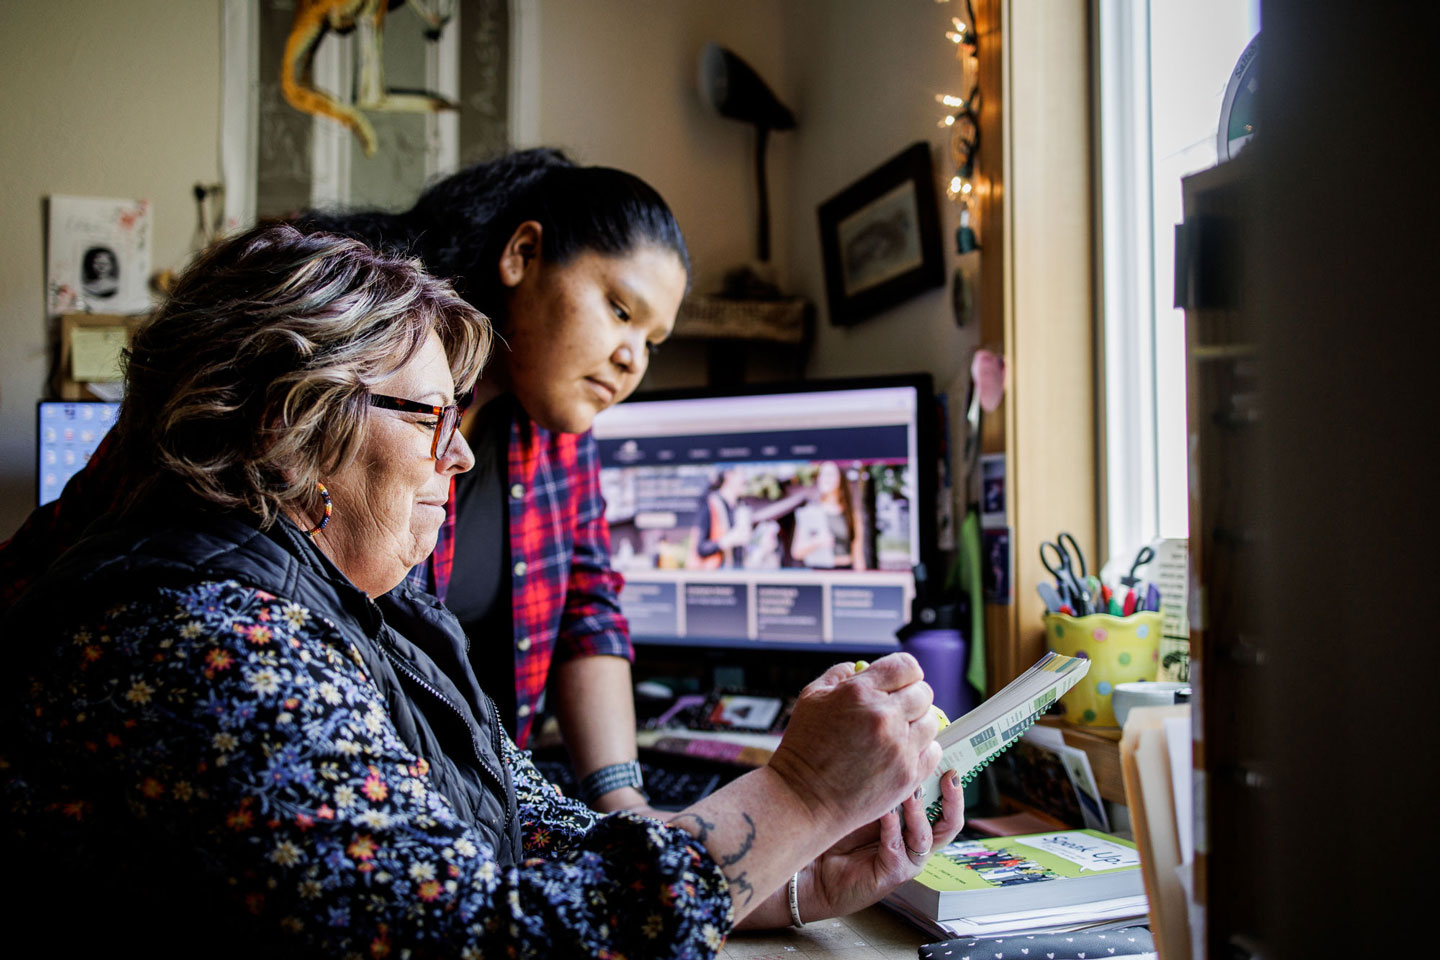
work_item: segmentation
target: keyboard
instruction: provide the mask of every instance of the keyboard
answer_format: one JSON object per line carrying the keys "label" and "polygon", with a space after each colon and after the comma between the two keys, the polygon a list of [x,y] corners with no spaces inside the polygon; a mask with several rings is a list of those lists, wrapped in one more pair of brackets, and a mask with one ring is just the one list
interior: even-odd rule
{"label": "keyboard", "polygon": [[[686,808],[744,772],[744,768],[728,764],[667,755],[641,750],[640,764],[650,805],[656,809],[674,811]],[[578,785],[568,759],[562,752],[557,756],[547,752],[532,757],[537,769],[567,796],[579,798]]]}
{"label": "keyboard", "polygon": [[697,768],[684,768],[690,765],[659,765],[642,761],[641,766],[645,784],[644,789],[653,808],[670,811],[684,809],[713,792],[735,775],[726,776],[720,771]]}

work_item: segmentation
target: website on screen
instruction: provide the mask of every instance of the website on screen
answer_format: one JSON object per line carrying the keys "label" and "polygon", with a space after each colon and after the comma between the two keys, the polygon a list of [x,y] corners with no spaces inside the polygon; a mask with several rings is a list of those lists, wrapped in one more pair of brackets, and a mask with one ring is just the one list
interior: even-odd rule
{"label": "website on screen", "polygon": [[914,389],[899,387],[775,395],[629,402],[604,413],[596,422],[614,566],[626,576],[621,602],[635,638],[674,643],[754,642],[889,645],[908,617],[919,554],[915,483],[917,456],[917,399]]}

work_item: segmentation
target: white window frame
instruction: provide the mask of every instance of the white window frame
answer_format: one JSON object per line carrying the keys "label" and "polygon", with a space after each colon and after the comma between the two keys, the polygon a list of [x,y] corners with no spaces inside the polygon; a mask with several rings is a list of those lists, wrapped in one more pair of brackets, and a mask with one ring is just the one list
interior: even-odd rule
{"label": "white window frame", "polygon": [[1159,519],[1154,323],[1153,186],[1150,152],[1149,3],[1130,0],[1097,0],[1098,81],[1096,111],[1099,133],[1100,284],[1104,492],[1103,497],[1102,556],[1119,556],[1156,537]]}

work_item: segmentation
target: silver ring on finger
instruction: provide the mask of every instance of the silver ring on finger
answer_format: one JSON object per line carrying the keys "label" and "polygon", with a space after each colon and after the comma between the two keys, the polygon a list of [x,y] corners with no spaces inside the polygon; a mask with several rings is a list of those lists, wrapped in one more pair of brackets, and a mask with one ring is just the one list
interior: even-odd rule
{"label": "silver ring on finger", "polygon": [[931,852],[929,848],[923,851],[916,851],[906,846],[907,853],[912,859],[919,860],[923,860]]}

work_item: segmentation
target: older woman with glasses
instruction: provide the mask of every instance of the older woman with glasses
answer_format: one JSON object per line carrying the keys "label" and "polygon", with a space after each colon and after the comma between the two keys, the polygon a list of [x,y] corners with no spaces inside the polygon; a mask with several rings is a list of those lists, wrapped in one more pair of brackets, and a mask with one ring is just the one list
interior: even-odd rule
{"label": "older woman with glasses", "polygon": [[930,693],[913,658],[893,654],[861,673],[839,664],[804,689],[775,758],[665,822],[623,811],[604,818],[558,793],[514,745],[472,669],[456,618],[430,595],[405,585],[406,573],[432,551],[452,479],[475,463],[454,406],[478,376],[492,337],[485,318],[410,260],[377,254],[357,241],[265,225],[218,246],[191,268],[133,341],[115,449],[131,482],[120,505],[33,583],[4,617],[8,665],[0,680],[0,859],[15,883],[5,899],[6,943],[15,953],[79,956],[132,948],[150,956],[617,956],[712,957],[735,924],[785,925],[853,911],[915,875],[931,849],[952,839],[961,825],[960,788],[947,777],[943,817],[931,827],[913,792],[939,761]]}
{"label": "older woman with glasses", "polygon": [[[689,256],[680,226],[663,198],[641,178],[609,167],[578,165],[558,150],[537,148],[515,151],[463,168],[429,187],[408,211],[312,212],[299,218],[302,229],[354,237],[376,247],[416,254],[497,327],[497,350],[462,406],[459,428],[475,455],[476,467],[456,478],[433,553],[411,572],[411,580],[445,602],[471,637],[466,656],[497,702],[504,726],[521,748],[553,717],[574,769],[567,788],[601,812],[625,809],[651,814],[637,757],[631,662],[635,653],[619,603],[622,580],[611,564],[593,419],[635,390],[674,324],[689,278]],[[0,544],[0,612],[86,529],[130,482],[110,456],[108,438],[57,501],[38,507],[13,538]]]}

